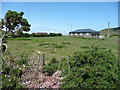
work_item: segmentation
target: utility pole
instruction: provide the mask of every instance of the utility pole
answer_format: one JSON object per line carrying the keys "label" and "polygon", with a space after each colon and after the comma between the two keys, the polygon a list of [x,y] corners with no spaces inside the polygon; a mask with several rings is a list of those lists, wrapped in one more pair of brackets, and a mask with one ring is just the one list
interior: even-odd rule
{"label": "utility pole", "polygon": [[110,20],[108,23],[108,38],[110,35]]}

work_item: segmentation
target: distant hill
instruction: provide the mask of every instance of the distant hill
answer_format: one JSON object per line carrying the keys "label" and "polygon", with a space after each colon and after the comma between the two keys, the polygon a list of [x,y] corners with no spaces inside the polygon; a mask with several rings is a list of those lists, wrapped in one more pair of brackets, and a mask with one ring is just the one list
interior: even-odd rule
{"label": "distant hill", "polygon": [[[112,35],[116,35],[120,34],[120,27],[116,27],[118,28],[110,28],[109,30],[109,34]],[[108,29],[102,29],[104,30],[100,30],[100,35],[104,35],[107,36],[108,34]]]}

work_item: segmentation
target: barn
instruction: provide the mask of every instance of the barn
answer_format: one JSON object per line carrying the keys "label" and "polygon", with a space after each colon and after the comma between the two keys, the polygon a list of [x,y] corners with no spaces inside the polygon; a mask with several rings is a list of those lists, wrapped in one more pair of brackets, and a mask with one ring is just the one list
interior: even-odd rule
{"label": "barn", "polygon": [[79,29],[69,32],[69,36],[73,36],[86,37],[95,37],[99,36],[99,32],[91,29]]}

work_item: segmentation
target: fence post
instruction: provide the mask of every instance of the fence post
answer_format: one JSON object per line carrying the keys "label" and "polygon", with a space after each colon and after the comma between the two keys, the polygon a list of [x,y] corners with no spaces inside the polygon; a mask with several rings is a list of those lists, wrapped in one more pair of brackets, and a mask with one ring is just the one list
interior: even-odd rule
{"label": "fence post", "polygon": [[[43,68],[43,67],[45,64],[45,56],[46,52],[41,52],[36,50],[36,52],[37,52],[39,56],[39,60],[40,62],[41,68]],[[41,70],[44,71],[42,69]]]}
{"label": "fence post", "polygon": [[70,69],[70,56],[68,54],[68,69]]}
{"label": "fence post", "polygon": [[45,64],[45,60],[44,62],[45,57],[45,53],[42,53],[41,56],[41,66],[42,68]]}

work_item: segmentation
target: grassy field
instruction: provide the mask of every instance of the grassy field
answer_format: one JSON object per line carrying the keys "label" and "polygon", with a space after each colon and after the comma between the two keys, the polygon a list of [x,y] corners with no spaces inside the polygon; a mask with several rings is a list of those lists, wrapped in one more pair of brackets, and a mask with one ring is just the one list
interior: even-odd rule
{"label": "grassy field", "polygon": [[79,50],[84,50],[89,47],[93,45],[96,45],[107,48],[111,50],[117,55],[118,49],[118,38],[116,37],[111,37],[104,39],[106,40],[92,39],[84,39],[76,37],[64,36],[60,37],[30,37],[26,39],[28,40],[24,40],[24,38],[14,38],[16,39],[12,38],[13,39],[7,38],[8,50],[9,51],[12,53],[19,54],[24,54],[30,56],[31,56],[31,54],[37,50],[39,51],[43,51],[46,52],[45,58],[46,62],[50,60],[51,58],[55,57],[59,59],[65,57],[69,56],[67,55],[72,55],[74,51]]}

